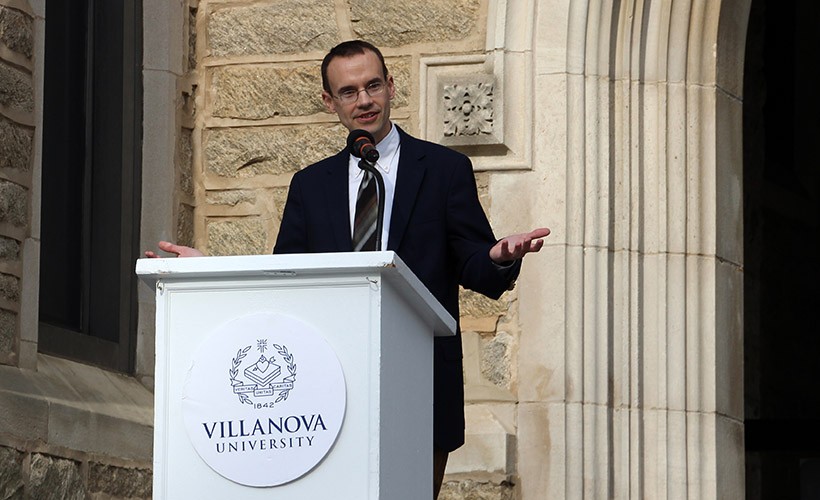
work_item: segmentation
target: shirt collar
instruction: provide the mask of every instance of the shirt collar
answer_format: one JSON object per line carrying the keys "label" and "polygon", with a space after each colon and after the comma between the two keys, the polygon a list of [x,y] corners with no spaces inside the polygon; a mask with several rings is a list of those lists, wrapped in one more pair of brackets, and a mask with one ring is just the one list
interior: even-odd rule
{"label": "shirt collar", "polygon": [[[393,158],[397,153],[400,143],[400,137],[398,131],[397,126],[391,122],[391,128],[387,135],[375,146],[379,153],[380,157],[375,166],[385,173],[389,173],[391,169],[391,165],[394,163]],[[362,175],[362,170],[358,168],[359,158],[354,157],[351,153],[349,163],[349,169],[350,177],[354,178]]]}

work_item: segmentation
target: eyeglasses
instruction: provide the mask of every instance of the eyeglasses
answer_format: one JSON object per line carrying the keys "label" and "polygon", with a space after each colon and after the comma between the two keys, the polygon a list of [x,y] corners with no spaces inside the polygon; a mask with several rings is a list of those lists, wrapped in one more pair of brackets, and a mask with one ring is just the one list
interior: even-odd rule
{"label": "eyeglasses", "polygon": [[381,96],[384,92],[386,87],[385,82],[377,81],[369,84],[364,88],[356,90],[354,89],[347,89],[339,93],[339,96],[332,96],[344,104],[351,104],[357,102],[360,94],[363,90],[371,97]]}

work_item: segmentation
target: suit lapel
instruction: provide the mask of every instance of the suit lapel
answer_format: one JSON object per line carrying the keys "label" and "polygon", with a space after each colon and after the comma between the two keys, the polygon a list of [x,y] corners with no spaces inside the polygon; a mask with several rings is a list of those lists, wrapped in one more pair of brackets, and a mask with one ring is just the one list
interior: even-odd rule
{"label": "suit lapel", "polygon": [[328,165],[324,188],[325,188],[325,201],[330,222],[338,251],[352,251],[352,246],[349,213],[348,188],[348,165],[349,155],[345,149],[332,158]]}
{"label": "suit lapel", "polygon": [[407,134],[399,128],[400,138],[400,154],[388,242],[388,249],[395,251],[399,248],[416,201],[420,187],[426,171],[426,167],[423,161],[425,154],[420,142]]}

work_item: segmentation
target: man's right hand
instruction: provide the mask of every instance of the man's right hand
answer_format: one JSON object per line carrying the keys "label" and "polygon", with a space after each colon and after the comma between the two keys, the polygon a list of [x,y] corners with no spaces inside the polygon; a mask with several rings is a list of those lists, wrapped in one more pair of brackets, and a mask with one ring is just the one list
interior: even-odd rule
{"label": "man's right hand", "polygon": [[[179,257],[200,257],[205,255],[198,250],[187,246],[179,245],[164,241],[160,241],[158,244],[159,249],[165,252],[175,254]],[[144,252],[145,257],[150,258],[160,258],[161,256],[152,251],[149,250]]]}
{"label": "man's right hand", "polygon": [[544,243],[543,238],[547,237],[550,233],[549,228],[540,228],[532,230],[528,233],[522,233],[508,236],[498,241],[490,250],[490,258],[497,264],[502,265],[505,263],[522,258],[528,253],[540,251]]}

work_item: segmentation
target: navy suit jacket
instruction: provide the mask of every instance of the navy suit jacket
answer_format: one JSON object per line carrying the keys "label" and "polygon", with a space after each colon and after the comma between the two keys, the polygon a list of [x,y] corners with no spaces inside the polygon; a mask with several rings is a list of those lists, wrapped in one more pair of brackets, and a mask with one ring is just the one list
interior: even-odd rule
{"label": "navy suit jacket", "polygon": [[[497,266],[489,257],[489,250],[497,242],[479,201],[471,163],[466,156],[442,146],[414,138],[399,129],[401,146],[387,249],[395,251],[455,319],[459,318],[459,285],[496,299],[509,287],[520,269],[520,260],[507,267]],[[293,176],[274,253],[352,252],[348,193],[348,175],[349,153],[346,149],[337,154],[301,170]],[[434,366],[434,442],[436,447],[450,452],[464,443],[462,349],[460,333],[453,337],[435,339]]]}

